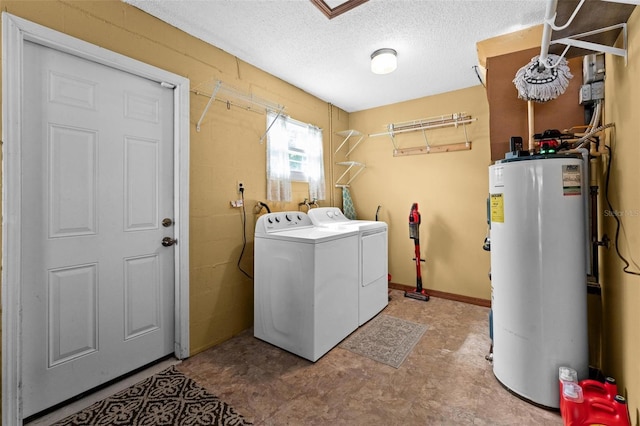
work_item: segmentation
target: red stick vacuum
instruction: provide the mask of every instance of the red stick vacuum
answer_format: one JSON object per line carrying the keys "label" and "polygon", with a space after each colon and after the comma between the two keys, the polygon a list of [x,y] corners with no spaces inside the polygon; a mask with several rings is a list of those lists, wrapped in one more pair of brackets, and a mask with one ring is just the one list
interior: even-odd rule
{"label": "red stick vacuum", "polygon": [[405,291],[405,297],[412,298],[418,300],[425,301],[429,301],[429,296],[422,287],[421,266],[421,262],[426,261],[420,258],[419,228],[421,221],[421,216],[418,210],[418,203],[413,203],[409,217],[409,225],[410,239],[414,240],[416,270],[416,288],[412,291]]}

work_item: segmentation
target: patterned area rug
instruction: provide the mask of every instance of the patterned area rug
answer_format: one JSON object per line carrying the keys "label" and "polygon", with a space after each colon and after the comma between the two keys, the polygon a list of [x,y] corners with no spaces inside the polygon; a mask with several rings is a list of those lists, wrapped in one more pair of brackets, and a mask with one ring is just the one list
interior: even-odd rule
{"label": "patterned area rug", "polygon": [[381,314],[370,321],[340,344],[339,347],[388,365],[399,368],[426,330],[426,325],[415,323],[387,315]]}
{"label": "patterned area rug", "polygon": [[106,425],[148,426],[170,425],[183,426],[228,425],[232,426],[251,425],[229,405],[223,402],[177,370],[173,366],[107,398],[53,425],[55,426]]}

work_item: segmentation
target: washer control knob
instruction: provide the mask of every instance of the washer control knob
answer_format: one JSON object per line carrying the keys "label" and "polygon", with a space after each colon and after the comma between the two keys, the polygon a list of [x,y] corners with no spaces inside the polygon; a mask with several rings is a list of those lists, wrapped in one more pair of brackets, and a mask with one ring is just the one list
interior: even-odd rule
{"label": "washer control knob", "polygon": [[276,215],[275,220],[278,224],[280,222],[280,218],[277,216]]}
{"label": "washer control knob", "polygon": [[268,217],[267,220],[269,223],[273,223],[273,219],[270,217]]}
{"label": "washer control knob", "polygon": [[292,220],[290,214],[285,214],[285,219],[290,222]]}
{"label": "washer control knob", "polygon": [[297,219],[300,221],[302,221],[302,215],[298,214],[297,215]]}
{"label": "washer control knob", "polygon": [[333,213],[332,211],[327,211],[327,213],[326,213],[329,218],[332,218],[334,214]]}

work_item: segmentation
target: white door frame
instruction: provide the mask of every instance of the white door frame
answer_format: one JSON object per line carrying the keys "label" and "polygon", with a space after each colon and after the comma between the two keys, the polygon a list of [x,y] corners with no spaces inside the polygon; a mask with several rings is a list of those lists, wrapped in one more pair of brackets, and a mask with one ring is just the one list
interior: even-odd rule
{"label": "white door frame", "polygon": [[175,236],[178,241],[175,253],[175,357],[182,359],[189,356],[189,96],[190,83],[188,79],[80,40],[7,13],[2,12],[2,199],[2,424],[22,425],[21,352],[21,224],[21,168],[22,122],[31,120],[21,104],[23,56],[24,43],[28,41],[33,42],[98,63],[174,87],[174,198]]}

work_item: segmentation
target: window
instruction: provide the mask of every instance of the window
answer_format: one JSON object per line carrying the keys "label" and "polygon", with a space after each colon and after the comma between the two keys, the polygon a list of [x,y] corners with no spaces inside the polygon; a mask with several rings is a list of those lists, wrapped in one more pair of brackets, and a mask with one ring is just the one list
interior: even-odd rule
{"label": "window", "polygon": [[306,153],[306,146],[308,143],[306,136],[308,125],[290,120],[285,120],[285,124],[288,140],[288,152],[290,175],[291,181],[300,181],[307,182],[308,178],[306,173],[308,157]]}
{"label": "window", "polygon": [[291,181],[299,181],[308,182],[310,198],[321,200],[325,199],[324,168],[322,150],[322,130],[318,128],[272,112],[267,112],[267,125],[269,129],[267,136],[267,199],[273,201],[291,201]]}

